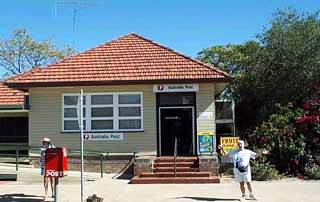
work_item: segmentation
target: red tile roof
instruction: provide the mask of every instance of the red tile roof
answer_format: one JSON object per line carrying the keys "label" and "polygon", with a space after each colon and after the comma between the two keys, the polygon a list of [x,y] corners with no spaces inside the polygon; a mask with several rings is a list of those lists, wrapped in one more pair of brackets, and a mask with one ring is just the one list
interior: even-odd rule
{"label": "red tile roof", "polygon": [[37,68],[7,80],[7,84],[18,87],[35,86],[47,86],[70,85],[99,84],[134,82],[138,83],[167,82],[182,82],[188,80],[209,81],[230,81],[231,76],[224,72],[214,67],[183,55],[175,51],[136,34],[131,33],[73,56],[71,56],[42,68]]}
{"label": "red tile roof", "polygon": [[28,94],[21,91],[10,88],[2,84],[4,83],[0,82],[0,105],[19,105],[24,104],[24,96]]}

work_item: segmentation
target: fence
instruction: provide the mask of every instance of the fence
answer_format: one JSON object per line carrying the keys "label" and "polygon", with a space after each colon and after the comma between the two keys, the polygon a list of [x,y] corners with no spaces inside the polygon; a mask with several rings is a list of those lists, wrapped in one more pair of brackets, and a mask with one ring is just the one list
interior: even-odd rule
{"label": "fence", "polygon": [[[40,155],[40,147],[33,147],[25,145],[5,144],[0,144],[0,162],[5,163],[15,163],[17,172],[19,169],[19,164],[30,164],[33,158],[37,159]],[[105,168],[108,167],[104,162],[113,159],[112,161],[116,161],[122,158],[122,163],[120,167],[124,167],[121,169],[119,168],[117,174],[118,175],[125,172],[128,168],[134,161],[136,157],[137,152],[122,152],[122,153],[94,151],[84,151],[84,156],[86,156],[89,161],[93,159],[95,161],[99,161],[99,169],[102,179],[105,172]],[[68,156],[72,159],[71,161],[69,157],[69,161],[74,162],[79,160],[81,154],[79,150],[67,149]],[[92,163],[88,162],[86,166],[92,166]],[[127,159],[123,157],[129,157]]]}

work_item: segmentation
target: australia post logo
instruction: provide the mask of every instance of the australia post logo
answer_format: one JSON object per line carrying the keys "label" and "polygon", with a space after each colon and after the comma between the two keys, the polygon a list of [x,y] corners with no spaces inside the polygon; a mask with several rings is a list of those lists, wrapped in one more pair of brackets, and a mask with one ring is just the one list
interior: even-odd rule
{"label": "australia post logo", "polygon": [[157,88],[158,91],[163,91],[164,89],[164,85],[158,85]]}
{"label": "australia post logo", "polygon": [[90,136],[89,134],[84,134],[83,137],[84,140],[89,140]]}

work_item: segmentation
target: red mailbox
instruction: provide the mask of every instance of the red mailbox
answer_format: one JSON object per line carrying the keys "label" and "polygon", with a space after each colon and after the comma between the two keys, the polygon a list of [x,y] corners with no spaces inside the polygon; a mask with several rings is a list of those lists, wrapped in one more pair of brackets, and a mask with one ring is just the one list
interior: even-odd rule
{"label": "red mailbox", "polygon": [[58,148],[50,148],[46,149],[45,154],[45,176],[48,177],[62,177],[66,176],[67,166],[68,168],[67,161],[68,161],[67,156],[66,148],[62,147]]}

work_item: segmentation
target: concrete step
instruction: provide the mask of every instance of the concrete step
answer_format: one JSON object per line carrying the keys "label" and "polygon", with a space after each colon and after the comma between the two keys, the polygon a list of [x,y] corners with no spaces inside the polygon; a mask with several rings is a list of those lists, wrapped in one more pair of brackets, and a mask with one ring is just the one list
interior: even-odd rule
{"label": "concrete step", "polygon": [[[176,175],[176,177],[210,177],[210,172],[177,172]],[[145,178],[152,177],[150,178],[160,177],[158,178],[167,177],[174,177],[174,173],[172,172],[161,172],[159,173],[141,173],[140,176],[141,178]]]}
{"label": "concrete step", "polygon": [[174,177],[154,178],[143,178],[139,177],[135,176],[137,177],[132,178],[131,183],[134,184],[189,184],[216,183],[220,183],[220,179],[218,176],[204,177]]}
{"label": "concrete step", "polygon": [[[199,168],[182,167],[176,167],[176,172],[198,172],[199,170]],[[154,170],[154,172],[158,173],[161,172],[174,172],[174,168],[172,167],[156,167]]]}
{"label": "concrete step", "polygon": [[[198,162],[198,158],[193,156],[191,157],[178,156],[176,159],[176,162]],[[158,157],[155,159],[155,163],[166,162],[172,162],[174,161],[174,157],[170,156],[161,156],[163,157]]]}
{"label": "concrete step", "polygon": [[[198,165],[196,163],[192,162],[176,162],[176,167],[198,167]],[[160,163],[156,163],[155,162],[154,167],[160,168],[161,167],[174,167],[174,162],[160,162],[162,163],[158,162]]]}

